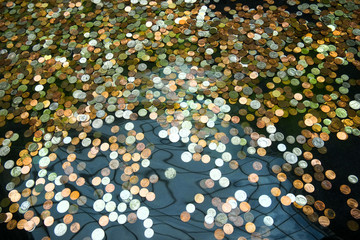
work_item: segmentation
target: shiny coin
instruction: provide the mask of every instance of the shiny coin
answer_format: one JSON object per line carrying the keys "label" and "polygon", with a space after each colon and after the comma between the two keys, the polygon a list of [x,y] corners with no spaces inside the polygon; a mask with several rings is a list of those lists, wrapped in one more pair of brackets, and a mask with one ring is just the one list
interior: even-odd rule
{"label": "shiny coin", "polygon": [[105,231],[101,228],[96,228],[91,234],[91,236],[92,240],[101,240],[105,238]]}
{"label": "shiny coin", "polygon": [[138,219],[142,220],[146,220],[144,219],[148,218],[149,214],[149,209],[147,207],[143,206],[137,209],[137,214],[136,212]]}
{"label": "shiny coin", "polygon": [[69,202],[67,200],[63,200],[59,202],[57,206],[57,211],[60,213],[65,213],[67,210],[68,212],[68,210],[70,206]]}
{"label": "shiny coin", "polygon": [[220,170],[218,169],[212,169],[209,174],[211,179],[215,180],[213,181],[217,181],[221,178],[221,174],[222,175]]}
{"label": "shiny coin", "polygon": [[263,219],[264,224],[267,226],[272,226],[274,222],[273,218],[270,216],[265,216]]}
{"label": "shiny coin", "polygon": [[54,234],[59,237],[65,235],[65,234],[67,230],[67,225],[64,223],[60,223],[56,225],[54,229]]}
{"label": "shiny coin", "polygon": [[353,184],[359,183],[358,182],[358,177],[354,175],[349,175],[348,177],[348,181]]}
{"label": "shiny coin", "polygon": [[171,168],[167,168],[165,171],[165,177],[168,179],[174,179],[176,176],[176,171],[175,169],[170,167]]}
{"label": "shiny coin", "polygon": [[241,190],[237,190],[234,195],[236,199],[240,202],[245,201],[247,199],[247,195],[245,191]]}
{"label": "shiny coin", "polygon": [[269,207],[270,206],[272,202],[271,198],[267,195],[261,195],[258,200],[261,206],[265,207]]}

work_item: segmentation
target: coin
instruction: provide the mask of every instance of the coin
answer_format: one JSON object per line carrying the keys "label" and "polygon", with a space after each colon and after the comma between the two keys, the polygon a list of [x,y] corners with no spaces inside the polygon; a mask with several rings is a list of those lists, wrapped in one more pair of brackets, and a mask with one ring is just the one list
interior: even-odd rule
{"label": "coin", "polygon": [[352,216],[356,219],[360,219],[360,210],[356,208],[352,208],[350,212]]}
{"label": "coin", "polygon": [[281,199],[281,203],[285,206],[289,206],[291,203],[291,199],[287,196],[282,196]]}
{"label": "coin", "polygon": [[261,206],[265,207],[269,207],[271,205],[272,201],[270,197],[266,195],[261,195],[258,200]]}
{"label": "coin", "polygon": [[240,202],[245,201],[247,197],[247,196],[246,192],[242,190],[237,190],[234,195],[236,199]]}
{"label": "coin", "polygon": [[346,195],[347,195],[351,193],[351,191],[350,187],[344,184],[340,186],[340,189],[341,193],[342,193]]}
{"label": "coin", "polygon": [[199,193],[195,195],[194,198],[195,202],[198,203],[202,203],[203,202],[205,198],[204,197],[202,194]]}
{"label": "coin", "polygon": [[67,225],[63,223],[60,223],[56,225],[54,229],[54,234],[57,236],[61,236],[65,235],[65,234],[67,230]]}
{"label": "coin", "polygon": [[91,234],[91,238],[94,240],[101,240],[105,238],[105,231],[101,228],[97,228],[93,230]]}
{"label": "coin", "polygon": [[255,232],[256,228],[255,224],[251,222],[249,222],[245,224],[245,229],[248,233],[252,233]]}
{"label": "coin", "polygon": [[324,227],[326,227],[330,225],[330,220],[325,216],[320,216],[318,219],[319,224]]}
{"label": "coin", "polygon": [[71,232],[73,233],[77,233],[80,229],[80,224],[78,222],[74,222],[70,227]]}
{"label": "coin", "polygon": [[351,208],[357,208],[358,206],[358,201],[356,199],[350,198],[347,200],[347,205]]}
{"label": "coin", "polygon": [[186,222],[188,222],[190,219],[190,215],[187,211],[183,211],[180,216],[181,221]]}

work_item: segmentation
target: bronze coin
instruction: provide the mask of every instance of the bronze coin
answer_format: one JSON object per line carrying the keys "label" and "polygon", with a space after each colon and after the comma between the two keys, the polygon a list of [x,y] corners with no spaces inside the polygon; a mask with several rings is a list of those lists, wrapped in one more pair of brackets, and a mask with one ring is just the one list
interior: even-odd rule
{"label": "bronze coin", "polygon": [[352,216],[356,219],[360,219],[360,210],[356,208],[352,208],[350,212]]}
{"label": "bronze coin", "polygon": [[77,222],[73,222],[75,223],[71,224],[70,229],[71,232],[73,233],[77,233],[80,229],[80,224]]}
{"label": "bronze coin", "polygon": [[347,205],[351,208],[357,208],[359,205],[357,200],[352,198],[349,198],[347,201]]}
{"label": "bronze coin", "polygon": [[330,190],[332,187],[332,185],[330,181],[326,180],[322,181],[321,184],[322,188],[326,190]]}
{"label": "bronze coin", "polygon": [[181,221],[186,222],[188,222],[190,219],[190,213],[186,212],[188,211],[183,211],[180,216]]}
{"label": "bronze coin", "polygon": [[351,188],[348,186],[344,184],[345,185],[341,185],[340,188],[341,193],[342,193],[346,195],[347,195],[351,193]]}
{"label": "bronze coin", "polygon": [[330,221],[329,218],[328,218],[325,216],[320,216],[318,219],[319,224],[324,227],[328,227],[330,225]]}

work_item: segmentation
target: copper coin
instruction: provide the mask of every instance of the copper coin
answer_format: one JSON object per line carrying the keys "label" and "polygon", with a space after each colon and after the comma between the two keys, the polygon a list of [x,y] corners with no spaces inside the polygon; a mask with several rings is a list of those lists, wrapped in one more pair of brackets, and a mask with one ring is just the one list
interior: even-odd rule
{"label": "copper coin", "polygon": [[222,206],[222,211],[225,213],[229,213],[232,209],[231,205],[228,203],[224,203]]}
{"label": "copper coin", "polygon": [[287,177],[285,173],[283,173],[281,172],[277,174],[277,179],[281,182],[282,182],[286,181]]}
{"label": "copper coin", "polygon": [[104,227],[104,226],[108,225],[109,221],[109,217],[106,215],[104,215],[100,217],[99,221],[99,225]]}
{"label": "copper coin", "polygon": [[317,213],[315,212],[307,216],[310,221],[315,223],[316,222],[318,221],[318,217],[319,218]]}
{"label": "copper coin", "polygon": [[286,196],[282,196],[281,198],[281,202],[284,206],[288,206],[291,204],[291,200],[290,197]]}
{"label": "copper coin", "polygon": [[248,177],[248,181],[252,183],[254,183],[258,182],[259,178],[257,174],[253,173],[251,173]]}
{"label": "copper coin", "polygon": [[15,219],[11,219],[7,224],[6,227],[8,230],[12,230],[16,228],[17,226],[17,221]]}
{"label": "copper coin", "polygon": [[335,172],[331,170],[327,170],[325,173],[325,175],[328,179],[332,180],[336,178],[336,176]]}
{"label": "copper coin", "polygon": [[245,202],[241,202],[239,206],[239,207],[242,212],[249,212],[251,209],[251,207],[249,203]]}
{"label": "copper coin", "polygon": [[70,229],[71,232],[73,233],[77,233],[80,229],[80,224],[77,222],[73,222],[75,223],[71,224]]}
{"label": "copper coin", "polygon": [[356,221],[352,220],[348,220],[350,221],[347,221],[347,227],[352,231],[358,231],[359,229],[359,225]]}
{"label": "copper coin", "polygon": [[351,193],[351,188],[348,186],[344,184],[345,185],[341,185],[340,188],[341,193],[342,193],[346,195],[347,195]]}
{"label": "copper coin", "polygon": [[325,209],[324,211],[324,215],[328,218],[330,219],[334,219],[336,215],[334,210],[327,208],[329,209]]}
{"label": "copper coin", "polygon": [[44,221],[44,225],[48,227],[52,225],[54,222],[54,218],[51,216],[49,216],[45,218]]}
{"label": "copper coin", "polygon": [[330,220],[325,216],[320,216],[318,219],[319,224],[324,227],[328,227],[330,224]]}
{"label": "copper coin", "polygon": [[146,195],[146,199],[149,201],[154,201],[156,196],[155,197],[155,193],[152,192],[148,192]]}
{"label": "copper coin", "polygon": [[66,214],[63,219],[63,222],[66,224],[70,224],[73,220],[73,215],[69,214]]}
{"label": "copper coin", "polygon": [[215,182],[211,179],[206,179],[204,183],[207,188],[213,188],[215,184]]}
{"label": "copper coin", "polygon": [[222,239],[225,237],[225,234],[223,230],[221,229],[216,229],[214,233],[214,234],[215,239],[219,239],[217,240]]}
{"label": "copper coin", "polygon": [[186,212],[188,211],[183,211],[180,216],[181,221],[186,222],[188,222],[190,219],[190,213]]}
{"label": "copper coin", "polygon": [[303,207],[303,211],[305,215],[310,215],[314,213],[314,211],[312,207],[308,205],[306,205]]}
{"label": "copper coin", "polygon": [[226,223],[223,227],[223,230],[225,234],[230,235],[233,233],[234,229],[234,228],[230,223]]}
{"label": "copper coin", "polygon": [[332,185],[330,181],[326,180],[322,181],[321,184],[322,188],[326,190],[330,190],[332,187]]}
{"label": "copper coin", "polygon": [[281,191],[280,188],[276,187],[273,187],[271,190],[271,194],[276,197],[280,196],[281,195]]}
{"label": "copper coin", "polygon": [[360,210],[356,208],[352,208],[350,212],[352,216],[356,219],[360,219]]}
{"label": "copper coin", "polygon": [[303,174],[302,176],[302,180],[306,183],[308,183],[312,182],[312,176],[309,174]]}
{"label": "copper coin", "polygon": [[302,181],[300,180],[296,180],[293,182],[293,186],[297,189],[302,189],[304,185]]}
{"label": "copper coin", "polygon": [[32,231],[33,230],[35,226],[35,221],[34,223],[31,219],[30,221],[27,221],[24,226],[24,229],[27,231]]}
{"label": "copper coin", "polygon": [[314,206],[317,210],[322,211],[325,209],[325,205],[324,202],[323,202],[319,200],[317,200],[316,202],[315,200]]}
{"label": "copper coin", "polygon": [[306,192],[311,193],[315,191],[315,189],[314,185],[310,184],[312,183],[308,183],[304,185],[304,188]]}
{"label": "copper coin", "polygon": [[272,171],[276,174],[280,173],[282,169],[281,168],[279,165],[273,165],[272,167]]}
{"label": "copper coin", "polygon": [[357,208],[359,206],[358,201],[352,198],[349,198],[347,201],[347,205],[351,208]]}
{"label": "copper coin", "polygon": [[262,163],[258,161],[255,161],[252,166],[253,166],[254,170],[259,171],[262,169]]}
{"label": "copper coin", "polygon": [[133,222],[134,224],[137,220],[137,216],[136,213],[130,213],[127,218],[128,222],[132,224]]}

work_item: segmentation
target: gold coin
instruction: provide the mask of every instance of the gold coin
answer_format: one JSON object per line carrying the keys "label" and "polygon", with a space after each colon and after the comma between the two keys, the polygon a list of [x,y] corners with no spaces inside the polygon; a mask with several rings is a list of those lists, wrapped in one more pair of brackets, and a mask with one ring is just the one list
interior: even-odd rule
{"label": "gold coin", "polygon": [[204,201],[204,196],[201,194],[199,193],[195,195],[194,198],[195,202],[200,204],[201,203]]}
{"label": "gold coin", "polygon": [[247,222],[249,223],[246,223],[245,228],[248,233],[251,233],[255,232],[256,228],[255,224],[251,222]]}

